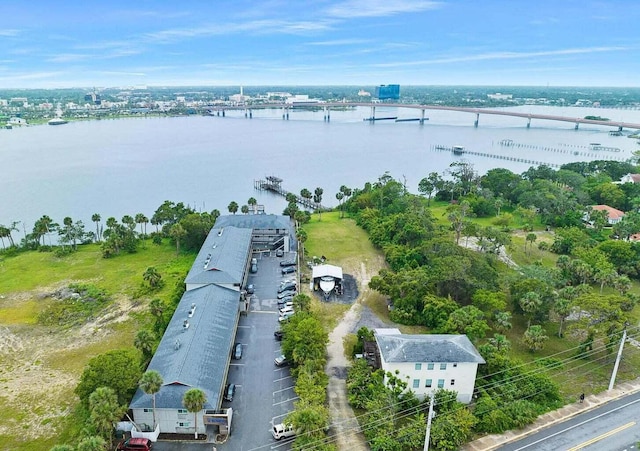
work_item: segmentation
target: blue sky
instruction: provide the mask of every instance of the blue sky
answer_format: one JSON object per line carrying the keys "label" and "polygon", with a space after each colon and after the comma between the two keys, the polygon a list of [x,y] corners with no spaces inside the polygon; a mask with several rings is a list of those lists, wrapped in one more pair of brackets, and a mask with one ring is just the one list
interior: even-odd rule
{"label": "blue sky", "polygon": [[266,0],[262,1],[232,0],[171,1],[157,0],[61,0],[1,2],[0,15],[0,88],[105,87],[140,85],[349,85],[362,86],[395,83],[407,85],[541,85],[562,86],[640,86],[640,72],[640,2],[633,0],[621,1],[525,0]]}

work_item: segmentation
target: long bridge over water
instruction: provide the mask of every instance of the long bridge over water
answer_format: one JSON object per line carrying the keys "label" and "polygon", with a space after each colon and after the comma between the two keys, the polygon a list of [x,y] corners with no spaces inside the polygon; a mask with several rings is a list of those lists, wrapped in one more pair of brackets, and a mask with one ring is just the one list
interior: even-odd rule
{"label": "long bridge over water", "polygon": [[[391,103],[332,102],[296,102],[292,104],[278,103],[226,106],[216,106],[208,108],[208,112],[212,115],[225,116],[225,111],[244,110],[245,117],[252,118],[252,111],[262,109],[282,109],[282,119],[289,119],[289,112],[296,109],[322,109],[324,113],[324,121],[330,121],[331,109],[335,110],[356,107],[369,107],[371,112],[369,117],[363,120],[373,122],[378,120],[415,121],[422,124],[429,119],[425,117],[425,112],[431,110],[451,111],[475,114],[474,126],[478,128],[480,115],[495,115],[517,117],[527,119],[526,128],[530,127],[532,119],[573,123],[576,131],[580,124],[598,125],[617,128],[620,133],[624,128],[629,129],[640,130],[640,123],[635,123],[619,121],[590,119],[575,117],[519,112],[515,111],[434,105]],[[394,117],[376,117],[376,108],[390,108],[388,107],[415,110],[420,112],[420,117],[407,119],[398,119]]]}

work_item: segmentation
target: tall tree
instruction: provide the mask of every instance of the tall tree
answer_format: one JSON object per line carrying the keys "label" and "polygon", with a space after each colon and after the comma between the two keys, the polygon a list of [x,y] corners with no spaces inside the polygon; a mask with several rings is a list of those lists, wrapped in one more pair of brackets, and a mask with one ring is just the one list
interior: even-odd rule
{"label": "tall tree", "polygon": [[[144,214],[140,213],[137,213],[135,217],[135,222],[140,225],[140,232],[142,236],[146,235],[146,225],[149,221],[149,220]],[[143,230],[143,226],[144,224],[144,228]]]}
{"label": "tall tree", "polygon": [[170,236],[175,240],[176,244],[176,255],[178,256],[180,252],[180,242],[183,237],[186,236],[187,233],[180,223],[177,223],[172,226],[170,230]]}
{"label": "tall tree", "polygon": [[241,210],[242,213],[246,215],[247,214],[249,213],[249,206],[245,204],[246,205],[242,205]]}
{"label": "tall tree", "polygon": [[106,449],[107,443],[102,437],[96,436],[91,436],[83,439],[79,442],[76,448],[76,451],[103,451]]}
{"label": "tall tree", "polygon": [[96,233],[95,238],[96,242],[100,241],[101,240],[100,227],[101,215],[97,213],[94,213],[91,218],[92,222],[96,223]]}
{"label": "tall tree", "polygon": [[428,206],[430,206],[430,202],[432,197],[435,192],[436,194],[438,187],[442,184],[442,179],[440,175],[436,172],[431,172],[428,176],[420,180],[418,186],[418,190],[422,195],[426,195],[428,200]]}
{"label": "tall tree", "polygon": [[143,357],[142,366],[144,368],[147,366],[153,356],[153,351],[155,340],[155,336],[149,330],[145,329],[140,329],[136,334],[134,341],[134,346],[141,352]]}
{"label": "tall tree", "polygon": [[321,205],[323,193],[323,189],[319,187],[317,187],[314,191],[313,199],[315,204],[316,204],[316,208],[319,214],[319,219],[321,222],[321,217],[322,209]]}
{"label": "tall tree", "polygon": [[237,203],[238,202],[233,201],[232,200],[228,206],[228,210],[230,213],[235,215],[237,212],[239,207]]}
{"label": "tall tree", "polygon": [[519,301],[519,304],[522,309],[527,315],[528,322],[527,325],[528,329],[530,327],[532,318],[538,311],[542,305],[542,300],[540,296],[537,292],[526,292]]}
{"label": "tall tree", "polygon": [[196,388],[192,388],[184,393],[182,402],[185,408],[190,412],[194,413],[195,438],[198,439],[197,413],[201,411],[206,403],[207,399],[205,393],[201,390]]}
{"label": "tall tree", "polygon": [[153,427],[155,431],[156,423],[155,407],[156,409],[156,395],[160,390],[164,382],[162,377],[159,372],[153,370],[149,370],[143,374],[139,382],[139,387],[147,394],[152,396]]}
{"label": "tall tree", "polygon": [[544,343],[549,337],[545,334],[545,330],[539,325],[534,325],[529,327],[524,333],[523,339],[524,343],[529,349],[532,352],[543,349]]}
{"label": "tall tree", "polygon": [[452,228],[455,233],[456,239],[456,244],[459,244],[460,237],[463,229],[464,229],[467,219],[470,214],[470,204],[466,200],[457,205],[450,205],[447,209],[447,218],[451,223]]}
{"label": "tall tree", "polygon": [[119,420],[125,411],[125,407],[121,406],[118,402],[117,396],[111,387],[98,387],[89,397],[90,418],[97,431],[106,442],[111,443],[114,429],[113,424]]}

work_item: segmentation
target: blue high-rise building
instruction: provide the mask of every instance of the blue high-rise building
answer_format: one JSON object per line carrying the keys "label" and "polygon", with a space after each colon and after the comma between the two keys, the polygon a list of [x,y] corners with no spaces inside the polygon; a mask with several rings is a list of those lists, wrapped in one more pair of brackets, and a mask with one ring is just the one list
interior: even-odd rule
{"label": "blue high-rise building", "polygon": [[400,95],[400,85],[394,84],[388,85],[381,85],[375,88],[375,97],[381,100],[398,100]]}

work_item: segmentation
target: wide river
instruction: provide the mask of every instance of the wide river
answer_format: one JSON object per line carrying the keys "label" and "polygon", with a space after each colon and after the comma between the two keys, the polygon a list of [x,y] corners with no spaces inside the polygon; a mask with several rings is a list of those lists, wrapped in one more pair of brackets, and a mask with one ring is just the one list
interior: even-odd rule
{"label": "wide river", "polygon": [[[312,191],[317,187],[324,188],[323,205],[336,206],[335,194],[341,185],[361,188],[366,181],[374,181],[386,171],[397,179],[405,181],[410,191],[417,192],[418,181],[433,171],[444,173],[452,162],[464,157],[481,175],[491,168],[504,167],[518,173],[526,171],[532,164],[496,158],[518,158],[555,165],[578,160],[608,159],[625,160],[639,147],[636,139],[608,134],[613,128],[581,125],[577,132],[571,123],[533,120],[530,129],[526,129],[526,119],[502,116],[480,115],[480,127],[473,128],[474,115],[468,113],[427,111],[428,120],[422,127],[416,122],[379,121],[373,124],[362,120],[370,115],[368,107],[345,111],[331,111],[331,122],[323,122],[323,112],[292,112],[289,120],[282,120],[280,110],[253,111],[253,119],[246,119],[243,112],[227,112],[226,117],[141,118],[76,122],[60,126],[45,125],[0,131],[0,225],[18,221],[30,232],[36,219],[46,213],[60,224],[65,215],[83,221],[92,231],[91,215],[98,212],[103,218],[143,213],[149,217],[164,200],[182,202],[202,211],[216,208],[225,214],[230,201],[243,205],[252,196],[265,205],[268,213],[281,213],[287,203],[273,194],[254,190],[254,181],[271,174],[282,178],[284,189],[298,193],[304,187]],[[514,110],[577,117],[593,115],[640,124],[640,111],[526,106]],[[375,116],[416,117],[416,111],[379,107]],[[464,146],[467,151],[495,155],[491,157],[469,154],[459,157],[435,147]],[[591,150],[596,142],[606,150]],[[504,145],[506,139],[513,145]]]}

